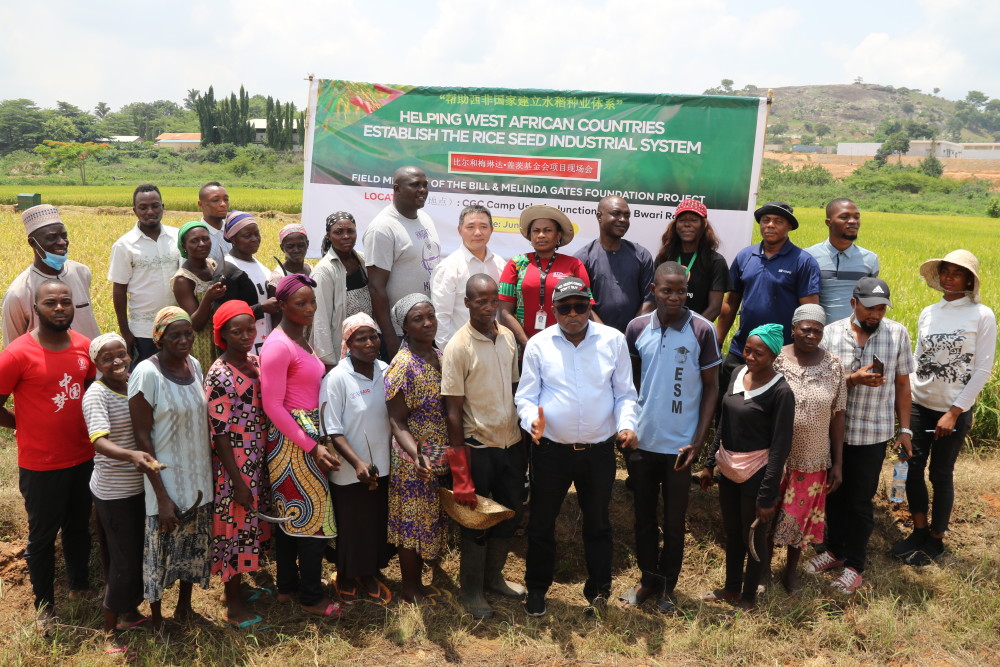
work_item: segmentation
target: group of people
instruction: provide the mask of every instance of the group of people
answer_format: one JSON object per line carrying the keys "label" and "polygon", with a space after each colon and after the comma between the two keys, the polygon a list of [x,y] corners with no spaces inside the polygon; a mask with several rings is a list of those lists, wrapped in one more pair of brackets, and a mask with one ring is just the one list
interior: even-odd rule
{"label": "group of people", "polygon": [[[802,250],[788,236],[799,225],[790,204],[771,201],[754,212],[763,239],[726,264],[703,202],[681,201],[655,254],[627,239],[631,209],[622,197],[608,196],[597,204],[598,238],[572,256],[560,252],[574,237],[574,225],[556,206],[530,205],[520,215],[520,231],[532,248],[505,261],[489,249],[493,218],[483,206],[468,206],[458,217],[462,247],[442,259],[435,222],[423,211],[429,184],[421,169],[407,165],[394,173],[393,200],[365,228],[361,254],[354,216],[339,211],[326,218],[322,260],[310,268],[305,227],[289,224],[279,234],[285,258],[270,271],[257,257],[262,235],[252,214],[230,209],[225,187],[212,181],[198,193],[202,218],[175,229],[162,224],[163,202],[156,186],[142,184],[133,193],[137,225],[113,244],[109,272],[118,332],[100,333],[90,302],[91,271],[67,258],[68,231],[54,206],[35,206],[22,214],[34,260],[4,296],[0,384],[1,426],[17,429],[19,479],[30,526],[25,557],[41,619],[54,612],[54,542],[61,531],[71,598],[89,590],[90,512],[96,510],[106,573],[104,629],[110,633],[148,621],[161,627],[163,591],[180,581],[175,619],[192,615],[191,588],[221,577],[226,623],[245,630],[265,621],[250,604],[264,595],[299,603],[304,611],[324,617],[341,616],[353,600],[440,604],[450,592],[424,580],[424,565],[439,568],[454,507],[476,511],[487,497],[511,510],[499,523],[461,525],[459,602],[477,620],[494,614],[486,593],[524,600],[526,614],[543,616],[556,565],[555,523],[571,484],[582,512],[586,611],[597,614],[612,596],[613,533],[609,510],[620,449],[635,504],[635,554],[642,578],[620,596],[620,604],[676,612],[690,486],[716,484],[726,540],[725,583],[702,598],[752,608],[775,546],[788,548],[783,584],[794,590],[801,551],[810,544],[826,546],[803,567],[810,575],[837,568],[834,589],[849,594],[860,588],[873,521],[873,502],[889,442],[910,462],[906,488],[914,530],[892,553],[914,566],[940,558],[954,500],[953,466],[971,425],[971,410],[992,369],[997,334],[994,313],[980,302],[979,265],[972,253],[959,249],[919,267],[927,286],[944,294],[919,316],[915,351],[905,327],[885,317],[892,300],[875,254],[856,245],[861,217],[853,201],[837,198],[826,207],[829,240]],[[528,509],[524,586],[504,577],[512,536]],[[276,592],[243,580],[263,566],[266,553],[276,562]],[[402,582],[394,593],[381,573],[398,556]],[[337,567],[332,581],[322,579],[324,558]],[[935,491],[931,512],[924,468]],[[728,352],[721,346],[739,319]],[[707,446],[703,468],[691,476]],[[152,618],[138,611],[145,598]]]}

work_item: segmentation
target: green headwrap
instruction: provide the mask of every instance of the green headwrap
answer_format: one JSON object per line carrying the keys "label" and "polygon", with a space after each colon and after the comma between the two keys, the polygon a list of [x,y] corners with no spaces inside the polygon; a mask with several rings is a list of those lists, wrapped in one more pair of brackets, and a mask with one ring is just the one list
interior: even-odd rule
{"label": "green headwrap", "polygon": [[183,241],[187,232],[197,227],[203,228],[211,235],[211,231],[208,226],[203,220],[186,222],[179,230],[177,238],[177,244],[181,257],[186,259],[189,256],[184,248]]}
{"label": "green headwrap", "polygon": [[772,352],[776,355],[780,354],[784,344],[784,337],[782,325],[774,323],[769,323],[757,327],[750,331],[748,337],[753,336],[759,337]]}

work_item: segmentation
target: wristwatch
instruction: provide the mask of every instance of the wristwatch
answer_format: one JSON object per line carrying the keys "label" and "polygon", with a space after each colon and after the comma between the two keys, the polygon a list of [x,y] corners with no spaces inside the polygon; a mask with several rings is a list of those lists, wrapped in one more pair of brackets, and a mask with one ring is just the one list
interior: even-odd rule
{"label": "wristwatch", "polygon": [[899,431],[902,434],[906,434],[912,437],[913,436],[913,432],[911,429],[907,428],[900,428]]}

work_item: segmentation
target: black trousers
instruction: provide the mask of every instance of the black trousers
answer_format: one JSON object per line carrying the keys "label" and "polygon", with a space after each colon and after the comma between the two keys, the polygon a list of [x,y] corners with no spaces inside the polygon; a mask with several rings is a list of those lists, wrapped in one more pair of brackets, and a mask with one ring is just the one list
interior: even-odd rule
{"label": "black trousers", "polygon": [[277,573],[278,593],[289,594],[299,593],[299,601],[304,606],[313,606],[320,602],[324,596],[322,581],[322,567],[325,551],[330,542],[325,538],[290,536],[278,527],[274,530]]}
{"label": "black trousers", "polygon": [[119,614],[131,612],[143,601],[143,553],[146,515],[145,511],[144,492],[126,498],[103,501],[95,496],[93,500],[99,523],[103,527],[108,560],[107,582],[104,599],[104,609]]}
{"label": "black trousers", "polygon": [[518,442],[505,449],[494,447],[469,447],[471,474],[476,494],[490,498],[516,512],[514,516],[485,531],[470,529],[463,526],[461,530],[462,537],[483,545],[487,539],[495,538],[500,539],[513,537],[523,512],[525,489],[525,459],[523,445]]}
{"label": "black trousers", "polygon": [[911,409],[910,427],[914,432],[912,440],[914,455],[909,461],[906,485],[906,494],[910,513],[927,514],[931,506],[924,474],[925,467],[934,490],[934,500],[930,526],[931,531],[939,535],[947,531],[955,498],[953,472],[956,461],[972,424],[971,410],[962,413],[956,421],[955,432],[943,438],[934,439],[934,433],[926,433],[927,428],[933,430],[944,413],[932,410],[914,403]]}
{"label": "black trousers", "polygon": [[47,471],[34,471],[19,467],[19,489],[24,500],[28,521],[28,539],[25,555],[37,608],[54,607],[55,547],[56,538],[60,531],[70,590],[89,590],[89,559],[91,548],[89,525],[92,506],[89,485],[93,464],[92,460],[69,468]]}
{"label": "black trousers", "polygon": [[153,342],[151,338],[142,338],[136,337],[135,342],[135,348],[129,352],[133,355],[132,368],[134,370],[138,363],[156,354],[159,350]]}
{"label": "black trousers", "polygon": [[726,538],[726,576],[724,588],[729,592],[739,594],[744,601],[755,602],[763,563],[768,562],[767,525],[760,525],[755,529],[754,548],[761,561],[755,560],[749,553],[749,531],[756,517],[757,494],[765,471],[762,469],[749,479],[741,483],[734,482],[722,475],[719,482],[719,497],[721,514]]}
{"label": "black trousers", "polygon": [[[626,457],[627,468],[633,485],[635,520],[636,553],[638,565],[642,573],[641,584],[646,587],[659,587],[668,595],[672,594],[677,583],[682,564],[684,551],[685,519],[689,497],[691,474],[690,467],[680,471],[673,469],[678,455],[657,453],[636,449],[629,452]],[[663,495],[663,547],[661,551],[657,521],[657,510],[658,498]]]}
{"label": "black trousers", "polygon": [[531,479],[531,509],[528,527],[528,546],[526,560],[526,584],[529,591],[547,591],[553,580],[556,553],[555,524],[563,502],[571,484],[575,486],[582,515],[582,534],[588,577],[584,587],[584,595],[589,601],[599,596],[610,597],[612,577],[611,568],[613,536],[609,515],[609,507],[615,474],[615,459],[614,442],[609,442],[576,451],[571,446],[543,439],[539,445],[531,445],[532,470]]}
{"label": "black trousers", "polygon": [[845,566],[850,567],[860,573],[864,571],[867,555],[867,546],[874,527],[873,499],[877,490],[885,455],[887,442],[868,445],[843,445],[843,484],[828,496],[826,505],[827,537],[826,546],[836,558],[845,560]]}

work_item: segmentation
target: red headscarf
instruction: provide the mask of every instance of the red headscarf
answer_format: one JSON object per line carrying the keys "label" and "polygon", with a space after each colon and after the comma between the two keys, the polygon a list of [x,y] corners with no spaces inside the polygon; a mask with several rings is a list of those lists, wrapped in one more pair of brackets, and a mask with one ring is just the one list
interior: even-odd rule
{"label": "red headscarf", "polygon": [[240,315],[249,315],[254,318],[253,310],[246,302],[239,300],[232,300],[224,303],[217,309],[213,317],[213,338],[216,345],[223,350],[227,349],[227,344],[222,335],[222,330],[226,323],[233,318]]}

